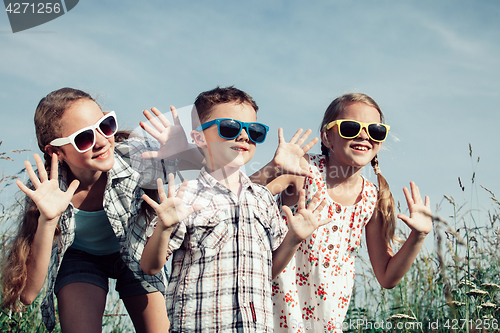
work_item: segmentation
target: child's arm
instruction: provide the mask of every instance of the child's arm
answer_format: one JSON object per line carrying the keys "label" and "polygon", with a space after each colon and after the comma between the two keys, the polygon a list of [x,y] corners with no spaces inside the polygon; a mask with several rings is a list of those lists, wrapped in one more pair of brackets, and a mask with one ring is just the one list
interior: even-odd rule
{"label": "child's arm", "polygon": [[270,162],[250,177],[253,182],[267,187],[273,195],[278,194],[297,178],[301,176],[310,176],[309,167],[305,154],[318,142],[318,138],[313,139],[302,147],[311,132],[310,128],[301,136],[303,130],[299,129],[290,140],[288,143],[285,141],[282,128],[279,128],[278,132],[279,138],[279,144],[274,157]]}
{"label": "child's arm", "polygon": [[419,190],[415,183],[411,182],[411,195],[407,188],[403,189],[409,209],[410,217],[402,214],[398,215],[412,230],[407,240],[398,252],[394,255],[390,244],[384,239],[382,229],[382,221],[380,215],[375,213],[370,221],[366,226],[366,237],[369,256],[377,279],[383,288],[391,289],[396,286],[409,269],[415,259],[423,244],[425,237],[432,229],[432,222],[429,197],[425,196],[425,206],[422,200]]}
{"label": "child's arm", "polygon": [[181,202],[187,185],[187,181],[183,182],[175,196],[175,184],[173,175],[169,173],[168,197],[163,188],[163,183],[161,179],[157,179],[158,191],[161,204],[157,203],[144,193],[143,198],[156,212],[158,217],[158,222],[152,236],[146,244],[141,257],[141,267],[144,272],[149,275],[154,275],[162,269],[166,262],[166,256],[171,233],[177,224],[193,213],[201,208],[197,205],[187,207]]}
{"label": "child's arm", "polygon": [[296,213],[295,217],[289,207],[285,206],[282,207],[287,217],[288,227],[288,231],[283,241],[277,249],[273,253],[273,258],[272,277],[274,278],[282,272],[297,250],[301,242],[314,232],[318,227],[329,222],[329,219],[318,221],[318,215],[326,205],[326,201],[324,200],[318,205],[320,194],[319,190],[312,199],[306,209],[305,206],[305,190],[301,190],[298,205],[297,215]]}
{"label": "child's arm", "polygon": [[140,126],[160,143],[160,149],[157,151],[150,151],[142,153],[141,157],[147,159],[147,158],[164,159],[180,159],[179,166],[180,169],[196,169],[202,167],[203,157],[195,145],[189,145],[185,132],[180,122],[176,108],[172,106],[170,106],[174,123],[173,126],[165,116],[154,106],[151,110],[158,119],[157,119],[147,110],[143,111],[144,116],[148,119],[154,128],[143,122],[140,122]]}
{"label": "child's arm", "polygon": [[58,180],[58,159],[55,153],[52,157],[51,171],[49,179],[43,163],[39,155],[34,155],[39,174],[38,178],[29,162],[25,162],[26,169],[35,190],[30,189],[17,179],[16,184],[27,196],[31,198],[36,205],[40,213],[36,232],[30,248],[30,253],[27,262],[27,277],[26,284],[20,296],[22,303],[28,305],[32,303],[37,296],[43,286],[49,266],[55,231],[61,214],[66,210],[79,184],[79,180],[73,180],[69,186],[66,192],[60,191]]}

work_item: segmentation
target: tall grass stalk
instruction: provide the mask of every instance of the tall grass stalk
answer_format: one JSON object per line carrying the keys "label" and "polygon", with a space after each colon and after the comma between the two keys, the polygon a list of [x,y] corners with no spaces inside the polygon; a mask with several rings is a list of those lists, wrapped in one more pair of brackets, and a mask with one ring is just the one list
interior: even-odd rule
{"label": "tall grass stalk", "polygon": [[[370,264],[365,260],[357,261],[362,267],[362,273],[358,275],[356,283],[362,285],[353,292],[365,291],[359,295],[354,295],[346,320],[354,321],[359,318],[374,323],[392,323],[392,332],[486,332],[499,331],[500,321],[500,202],[492,191],[476,183],[476,172],[480,158],[475,159],[470,145],[469,150],[473,171],[470,186],[467,190],[459,177],[459,184],[465,203],[459,205],[453,197],[445,195],[435,212],[440,211],[445,205],[450,204],[453,213],[447,220],[433,215],[434,252],[421,251],[411,268],[396,288],[389,290],[382,289],[377,282]],[[479,191],[486,191],[490,196],[491,208],[479,210]],[[387,331],[387,325],[382,330],[368,329],[368,333]],[[471,194],[468,204],[465,198],[468,190]],[[487,221],[481,220],[480,215],[487,216]],[[402,329],[395,327],[399,324]]]}

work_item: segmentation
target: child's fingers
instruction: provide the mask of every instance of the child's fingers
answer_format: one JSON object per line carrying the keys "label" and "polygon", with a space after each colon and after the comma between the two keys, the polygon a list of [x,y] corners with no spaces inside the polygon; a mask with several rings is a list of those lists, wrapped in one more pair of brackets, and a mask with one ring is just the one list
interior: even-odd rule
{"label": "child's fingers", "polygon": [[169,173],[168,176],[168,197],[171,198],[175,196],[175,179],[173,174],[171,173]]}
{"label": "child's fingers", "polygon": [[182,200],[183,197],[185,193],[186,187],[187,189],[188,181],[186,180],[184,180],[178,190],[177,193],[176,197]]}
{"label": "child's fingers", "polygon": [[29,197],[31,198],[33,191],[23,184],[20,180],[16,180],[16,184],[20,189],[23,192]]}
{"label": "child's fingers", "polygon": [[320,199],[321,192],[319,191],[317,191],[310,202],[309,203],[307,207],[307,209],[312,210],[317,210],[315,209]]}
{"label": "child's fingers", "polygon": [[295,144],[299,138],[303,131],[302,127],[301,129],[300,127],[292,137],[289,142],[291,144]]}
{"label": "child's fingers", "polygon": [[[165,127],[157,120],[157,118],[152,115],[148,110],[144,110],[143,113],[149,121],[152,126],[159,132],[161,132],[163,131]],[[155,108],[150,109],[154,112],[153,110],[159,111]]]}
{"label": "child's fingers", "polygon": [[321,219],[323,220],[319,220],[318,223],[318,227],[328,224],[331,220],[329,219]]}
{"label": "child's fingers", "polygon": [[425,196],[425,206],[429,208],[430,208],[430,200],[429,196]]}
{"label": "child's fingers", "polygon": [[409,190],[405,187],[404,186],[403,190],[405,197],[405,198],[407,202],[408,208],[411,208],[414,203],[413,199],[412,198]]}
{"label": "child's fingers", "polygon": [[143,194],[142,197],[155,211],[157,210],[159,206],[158,203],[157,203],[147,195],[145,194]]}
{"label": "child's fingers", "polygon": [[72,197],[78,188],[80,181],[76,179],[70,183],[70,184],[67,190],[66,191],[67,195],[70,195]]}
{"label": "child's fingers", "polygon": [[[141,121],[139,124],[140,124],[141,128],[142,128],[149,134],[157,140],[161,139],[160,138],[160,133],[155,129],[154,129],[146,123]],[[147,110],[143,111],[146,112],[146,111]]]}
{"label": "child's fingers", "polygon": [[303,152],[306,153],[320,140],[316,137],[313,139],[308,143],[302,147]]}
{"label": "child's fingers", "polygon": [[292,218],[293,220],[293,214],[291,210],[288,206],[284,205],[282,207],[283,212],[284,211],[287,218],[287,221],[291,221]]}
{"label": "child's fingers", "polygon": [[152,107],[151,109],[155,115],[156,115],[166,129],[167,128],[171,126],[171,124],[169,120],[168,120],[164,114],[159,111],[156,107]]}
{"label": "child's fingers", "polygon": [[50,179],[58,179],[58,161],[57,154],[53,153],[51,157],[51,164]]}
{"label": "child's fingers", "polygon": [[311,129],[307,129],[297,142],[296,144],[300,146],[302,146],[311,133],[312,132]]}
{"label": "child's fingers", "polygon": [[318,213],[318,214],[326,207],[327,203],[326,199],[323,199],[319,205],[314,209],[313,213]]}
{"label": "child's fingers", "polygon": [[298,209],[299,211],[303,209],[305,209],[305,190],[303,189],[301,189],[299,194]]}
{"label": "child's fingers", "polygon": [[38,154],[34,154],[34,157],[38,171],[39,176],[40,178],[40,182],[42,182],[42,183],[48,180],[48,176],[43,162],[41,158]]}
{"label": "child's fingers", "polygon": [[157,186],[158,194],[160,201],[160,203],[164,202],[168,198],[165,192],[162,179],[160,178],[158,178],[157,181]]}
{"label": "child's fingers", "polygon": [[35,189],[37,189],[40,185],[41,184],[39,179],[35,173],[31,164],[28,160],[24,162],[26,170],[33,185],[34,185]]}
{"label": "child's fingers", "polygon": [[194,204],[196,205],[191,206],[192,210],[192,213],[196,212],[202,209],[202,205],[198,204]]}
{"label": "child's fingers", "polygon": [[418,186],[412,181],[411,183],[410,181],[410,186],[412,194],[413,201],[416,203],[422,203],[422,201]]}
{"label": "child's fingers", "polygon": [[173,121],[175,125],[180,125],[181,127],[181,125],[177,110],[176,109],[174,106],[170,106],[171,111],[172,113]]}
{"label": "child's fingers", "polygon": [[281,143],[285,142],[283,131],[283,129],[281,128],[278,129],[278,134],[279,144],[281,144]]}
{"label": "child's fingers", "polygon": [[397,217],[398,218],[401,220],[410,227],[410,219],[407,215],[403,214],[398,214]]}

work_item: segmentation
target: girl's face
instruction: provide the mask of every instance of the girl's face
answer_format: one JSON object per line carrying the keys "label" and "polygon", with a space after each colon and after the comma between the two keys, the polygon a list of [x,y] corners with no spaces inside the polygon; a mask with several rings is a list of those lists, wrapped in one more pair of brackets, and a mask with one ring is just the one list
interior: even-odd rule
{"label": "girl's face", "polygon": [[[106,172],[110,170],[114,163],[114,136],[107,138],[102,135],[98,130],[93,130],[96,137],[96,141],[93,148],[83,153],[78,152],[72,144],[67,144],[56,149],[52,147],[57,154],[60,161],[64,160],[68,165],[75,176],[80,175],[89,171],[97,171]],[[66,137],[81,129],[95,124],[102,118],[104,114],[100,108],[94,101],[87,99],[81,99],[72,103],[65,111],[60,121],[61,129],[60,137]]]}
{"label": "girl's face", "polygon": [[[323,142],[330,150],[330,158],[332,158],[339,164],[348,167],[353,167],[360,168],[370,163],[380,150],[382,143],[373,141],[369,136],[364,128],[357,137],[352,139],[346,139],[341,137],[339,133],[338,126],[334,126],[323,134]],[[365,123],[380,123],[381,119],[379,111],[375,108],[366,104],[359,102],[350,104],[341,111],[335,120],[339,119],[356,120]]]}

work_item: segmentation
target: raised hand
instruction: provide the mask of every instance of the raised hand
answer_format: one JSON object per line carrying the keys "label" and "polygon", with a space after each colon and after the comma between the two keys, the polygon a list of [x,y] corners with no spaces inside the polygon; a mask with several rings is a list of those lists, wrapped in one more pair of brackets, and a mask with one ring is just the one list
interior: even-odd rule
{"label": "raised hand", "polygon": [[398,218],[405,222],[412,230],[419,233],[423,235],[427,235],[432,229],[432,213],[430,207],[430,201],[428,196],[425,196],[425,204],[423,202],[418,188],[414,182],[410,182],[411,194],[409,190],[405,187],[403,190],[405,195],[409,210],[410,216],[399,214]]}
{"label": "raised hand", "polygon": [[169,174],[168,189],[168,195],[165,193],[162,180],[158,179],[157,181],[159,198],[161,203],[159,204],[145,194],[143,195],[143,199],[155,210],[160,221],[158,221],[156,228],[160,228],[163,230],[173,227],[178,223],[183,220],[191,214],[201,209],[201,205],[194,205],[189,207],[184,205],[182,201],[187,185],[187,180],[184,181],[175,196],[175,183],[173,174]]}
{"label": "raised hand", "polygon": [[172,106],[169,108],[171,109],[174,125],[172,125],[166,117],[155,107],[151,108],[152,113],[158,118],[155,118],[148,110],[144,110],[143,113],[150,122],[153,127],[143,122],[140,122],[140,126],[160,143],[160,149],[157,151],[150,151],[142,153],[141,158],[153,158],[164,159],[189,149],[189,144],[184,130],[180,122],[176,108]]}
{"label": "raised hand", "polygon": [[313,139],[303,146],[302,146],[312,132],[309,128],[301,137],[303,130],[299,129],[290,140],[289,142],[286,142],[283,133],[283,129],[279,128],[278,132],[279,140],[279,144],[274,157],[274,162],[282,174],[293,174],[303,176],[310,176],[309,167],[307,161],[304,159],[304,155],[318,142],[318,138]]}
{"label": "raised hand", "polygon": [[282,206],[287,218],[289,228],[289,232],[293,233],[297,242],[301,242],[314,232],[319,227],[331,221],[328,219],[319,220],[318,217],[319,213],[323,210],[326,205],[326,201],[324,198],[318,206],[321,194],[320,191],[316,192],[312,199],[309,203],[306,209],[305,202],[305,190],[301,189],[299,198],[297,214],[293,215],[291,209],[287,206]]}
{"label": "raised hand", "polygon": [[34,191],[24,185],[21,181],[17,180],[16,183],[21,190],[29,197],[33,200],[41,214],[41,218],[47,221],[56,220],[67,208],[71,201],[73,196],[79,185],[79,180],[73,180],[69,186],[66,192],[60,191],[58,180],[58,162],[57,155],[53,153],[51,165],[50,179],[49,179],[42,160],[38,154],[34,154],[34,158],[38,169],[39,176],[37,176],[29,162],[25,161],[25,166],[31,181],[35,189]]}

